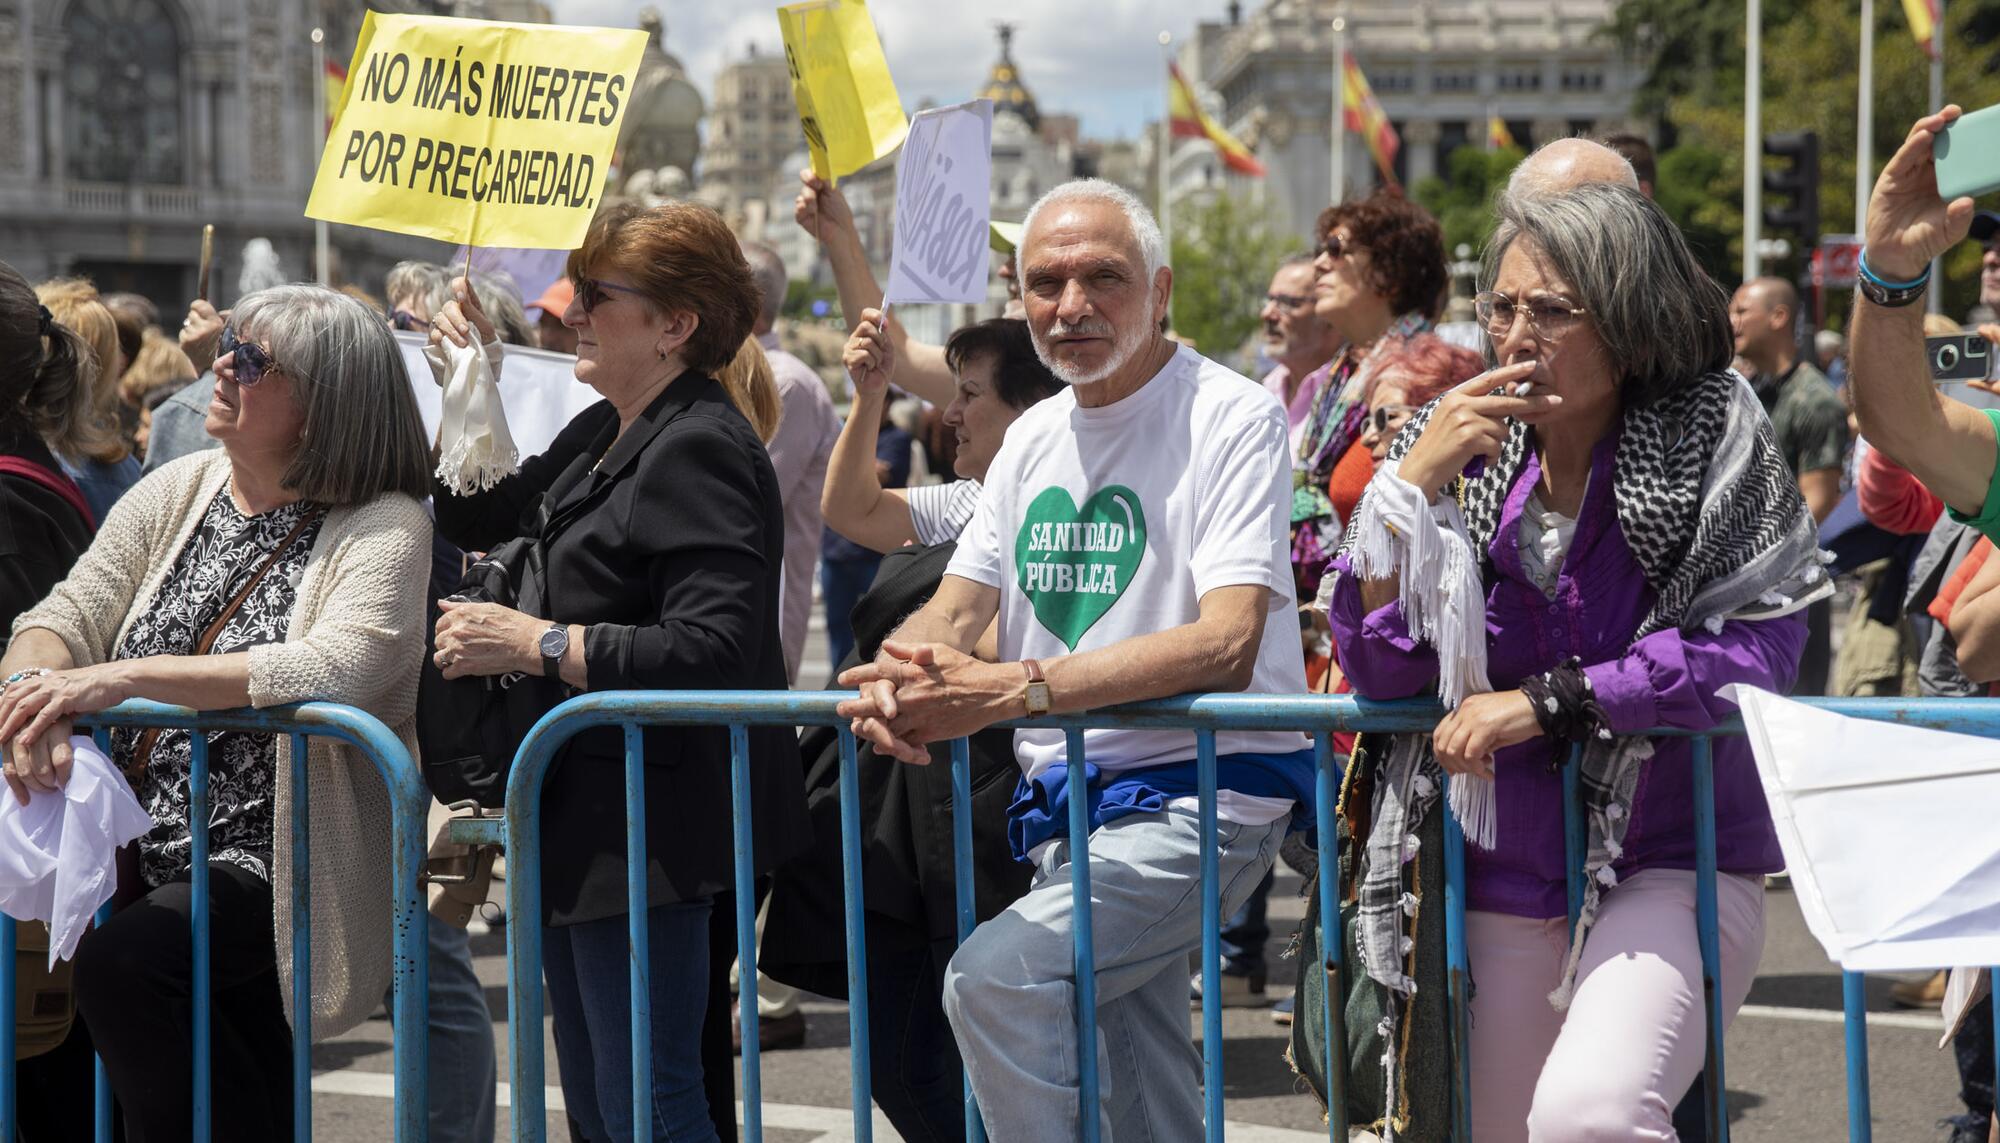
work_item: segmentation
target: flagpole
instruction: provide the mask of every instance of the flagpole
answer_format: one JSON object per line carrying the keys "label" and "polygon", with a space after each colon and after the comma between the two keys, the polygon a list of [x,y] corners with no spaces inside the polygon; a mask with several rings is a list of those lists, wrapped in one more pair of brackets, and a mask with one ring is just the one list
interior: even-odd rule
{"label": "flagpole", "polygon": [[[313,51],[313,79],[312,86],[315,123],[322,130],[319,137],[320,149],[314,156],[315,169],[325,147],[328,129],[326,99],[326,80],[325,35],[323,29],[315,27],[310,34]],[[321,286],[330,286],[330,248],[328,224],[322,220],[315,220],[314,243],[316,279]]]}
{"label": "flagpole", "polygon": [[[1944,105],[1944,68],[1946,0],[1937,0],[1932,29],[1932,57],[1930,67],[1928,112],[1933,114]],[[1927,292],[1928,313],[1942,313],[1942,258],[1937,258],[1931,265],[1931,275],[1936,285]]]}
{"label": "flagpole", "polygon": [[1158,163],[1159,197],[1158,218],[1170,265],[1172,260],[1173,219],[1170,186],[1173,139],[1171,98],[1172,77],[1169,69],[1172,63],[1171,45],[1172,37],[1170,31],[1161,30],[1156,37],[1162,51],[1163,73],[1163,96]]}
{"label": "flagpole", "polygon": [[1336,14],[1332,21],[1332,38],[1333,82],[1331,135],[1331,202],[1336,205],[1344,201],[1346,178],[1345,164],[1346,74],[1346,18],[1344,14]]}
{"label": "flagpole", "polygon": [[1865,234],[1867,207],[1873,184],[1873,111],[1872,66],[1874,50],[1874,0],[1860,0],[1860,53],[1857,132],[1857,163],[1854,234],[1858,236]]}
{"label": "flagpole", "polygon": [[1762,143],[1761,120],[1761,0],[1748,0],[1746,35],[1745,126],[1744,138],[1742,279],[1747,283],[1759,276],[1761,261],[1758,247],[1761,237]]}

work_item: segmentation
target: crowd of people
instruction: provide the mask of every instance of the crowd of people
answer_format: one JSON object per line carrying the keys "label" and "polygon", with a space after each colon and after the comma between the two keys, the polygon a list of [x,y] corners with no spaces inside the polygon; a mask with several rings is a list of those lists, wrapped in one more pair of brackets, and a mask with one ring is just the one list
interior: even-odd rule
{"label": "crowd of people", "polygon": [[[1064,183],[1030,211],[1002,264],[1010,302],[933,345],[912,337],[885,307],[841,192],[803,175],[795,220],[822,245],[841,303],[845,421],[824,378],[783,347],[788,270],[690,203],[607,205],[563,274],[530,302],[509,278],[417,262],[397,266],[378,301],[356,288],[284,285],[249,293],[226,310],[199,299],[171,334],[150,303],[0,268],[0,771],[24,804],[66,782],[82,717],[136,697],[202,709],[345,702],[378,717],[416,751],[429,688],[497,680],[516,706],[613,690],[783,690],[799,683],[817,580],[838,687],[860,748],[874,1097],[904,1139],[964,1138],[962,1084],[996,1140],[1069,1138],[1087,1115],[1112,1139],[1193,1138],[1203,1117],[1200,1058],[1187,1034],[1203,864],[1194,736],[1164,729],[990,730],[999,721],[1195,692],[1350,694],[1444,700],[1434,732],[1338,737],[1339,821],[1316,821],[1311,742],[1297,730],[1215,735],[1223,1003],[1266,1003],[1269,896],[1280,857],[1318,875],[1305,840],[1332,830],[1347,853],[1330,934],[1358,951],[1343,992],[1319,1002],[1361,1005],[1361,1047],[1322,1041],[1300,1020],[1293,1051],[1371,1075],[1360,1118],[1404,1124],[1435,1095],[1442,904],[1432,901],[1445,806],[1466,825],[1473,1134],[1482,1141],[1698,1137],[1706,1011],[1695,935],[1695,824],[1687,737],[1730,718],[1729,683],[1797,693],[1987,694],[2000,683],[2000,418],[1939,394],[1914,305],[1931,285],[1926,266],[1969,233],[1988,245],[1981,304],[2000,307],[2000,217],[1940,200],[1928,160],[1955,108],[1921,120],[1881,176],[1846,338],[1800,340],[1797,289],[1781,278],[1742,284],[1732,299],[1652,198],[1643,143],[1565,139],[1529,156],[1496,199],[1476,293],[1452,305],[1437,220],[1391,189],[1328,207],[1311,248],[1272,267],[1254,381],[1170,331],[1174,272],[1147,206],[1114,184]],[[23,1063],[22,1138],[82,1137],[92,1052],[103,1058],[126,1139],[180,1138],[189,1117],[193,830],[207,830],[218,1139],[289,1138],[293,885],[312,894],[312,1033],[336,1036],[379,1009],[389,982],[389,800],[353,747],[222,731],[208,737],[209,821],[190,820],[194,741],[183,731],[115,730],[109,751],[154,828],[120,859],[114,913],[81,940],[70,985],[77,1018],[55,1049]],[[544,976],[573,1138],[735,1139],[735,893],[760,897],[757,1036],[766,1049],[802,1042],[796,989],[846,996],[837,868],[840,746],[832,732],[753,728],[748,736],[757,887],[734,881],[729,734],[719,727],[644,731],[653,1124],[633,1124],[622,737],[614,728],[582,732],[560,750],[542,797]],[[480,354],[507,386],[506,345],[572,354],[574,379],[599,397],[516,470],[479,488],[440,477],[413,384],[444,383],[454,354]],[[496,1098],[489,1015],[459,913],[430,925],[431,1134],[439,1140],[491,1139]],[[1721,738],[1714,748],[1722,1012],[1731,1019],[1747,997],[1765,935],[1765,878],[1783,874],[1749,747]],[[980,925],[956,941],[949,741],[969,735]],[[1085,765],[1096,962],[1087,982],[1072,964],[1070,765]],[[1570,926],[1560,762],[1580,750],[1588,847],[1581,917]],[[1990,1020],[1961,1033],[1965,1139],[1985,1139],[1992,1108]],[[1084,998],[1095,1004],[1102,1099],[1084,1107],[1072,1027]],[[292,868],[295,767],[306,767],[310,869]],[[482,565],[529,568],[515,595],[462,593]],[[1837,576],[1857,584],[1838,663],[1830,641]],[[421,335],[438,376],[413,380],[393,330]],[[915,446],[900,398],[936,429]]]}

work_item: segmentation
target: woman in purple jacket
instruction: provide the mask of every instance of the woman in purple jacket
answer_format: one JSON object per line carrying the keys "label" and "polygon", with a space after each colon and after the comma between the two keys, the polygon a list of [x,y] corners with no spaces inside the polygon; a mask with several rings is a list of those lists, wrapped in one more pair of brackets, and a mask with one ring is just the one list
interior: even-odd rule
{"label": "woman in purple jacket", "polygon": [[[1401,434],[1358,510],[1326,600],[1342,663],[1359,693],[1380,700],[1438,692],[1453,709],[1431,736],[1399,736],[1378,764],[1374,821],[1362,863],[1362,967],[1386,988],[1406,991],[1404,847],[1449,772],[1452,808],[1467,825],[1473,1134],[1478,1140],[1674,1139],[1670,1112],[1704,1064],[1705,1013],[1694,917],[1694,810],[1688,738],[1644,738],[1644,728],[1710,729],[1732,710],[1715,692],[1732,682],[1786,690],[1804,644],[1803,606],[1827,593],[1813,528],[1757,398],[1733,373],[1726,296],[1698,265],[1670,219],[1625,187],[1594,185],[1505,205],[1475,305],[1501,366],[1430,404]],[[1746,998],[1763,942],[1761,877],[1782,862],[1747,744],[1725,737],[1714,748],[1724,1018]],[[1559,764],[1582,745],[1589,874],[1582,918],[1570,940]]]}

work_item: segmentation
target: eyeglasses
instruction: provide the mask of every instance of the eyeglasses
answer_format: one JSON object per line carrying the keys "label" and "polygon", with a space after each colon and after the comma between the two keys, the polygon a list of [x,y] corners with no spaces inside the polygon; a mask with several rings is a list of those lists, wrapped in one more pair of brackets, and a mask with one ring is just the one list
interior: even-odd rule
{"label": "eyeglasses", "polygon": [[1410,406],[1403,404],[1392,404],[1379,407],[1370,412],[1367,423],[1376,434],[1383,434],[1389,431],[1392,423],[1399,428],[1406,423],[1415,410]]}
{"label": "eyeglasses", "polygon": [[267,373],[278,371],[282,368],[254,341],[243,340],[233,326],[225,326],[220,336],[217,358],[233,355],[235,383],[242,387],[252,387],[260,383]]}
{"label": "eyeglasses", "polygon": [[574,280],[575,295],[586,315],[592,313],[597,306],[610,299],[611,292],[625,294],[637,297],[646,297],[644,291],[634,288],[607,282],[598,279],[579,277]]}
{"label": "eyeglasses", "polygon": [[1265,302],[1269,305],[1273,305],[1286,310],[1297,310],[1309,305],[1314,301],[1311,297],[1305,296],[1271,293],[1266,293]]}
{"label": "eyeglasses", "polygon": [[418,317],[406,309],[397,308],[391,315],[391,324],[394,329],[405,331],[424,331],[429,329],[431,324],[429,320]]}
{"label": "eyeglasses", "polygon": [[1517,315],[1525,315],[1530,327],[1539,338],[1553,343],[1574,330],[1588,312],[1584,307],[1575,306],[1564,300],[1552,298],[1521,304],[1504,294],[1488,291],[1474,297],[1475,313],[1489,337],[1497,341],[1511,334]]}
{"label": "eyeglasses", "polygon": [[1332,260],[1338,261],[1346,256],[1345,244],[1338,234],[1329,234],[1322,244],[1318,253]]}

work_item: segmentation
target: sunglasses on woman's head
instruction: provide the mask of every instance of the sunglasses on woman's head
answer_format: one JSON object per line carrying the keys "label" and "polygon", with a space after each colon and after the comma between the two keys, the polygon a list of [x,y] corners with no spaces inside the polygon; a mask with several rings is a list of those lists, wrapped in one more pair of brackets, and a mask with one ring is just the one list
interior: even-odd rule
{"label": "sunglasses on woman's head", "polygon": [[574,280],[575,295],[585,314],[591,314],[597,306],[610,299],[612,292],[641,297],[645,296],[642,290],[596,279],[579,277]]}
{"label": "sunglasses on woman's head", "polygon": [[280,368],[269,354],[253,341],[242,340],[234,326],[225,326],[220,336],[217,358],[233,355],[235,383],[243,387],[256,386],[266,374]]}

